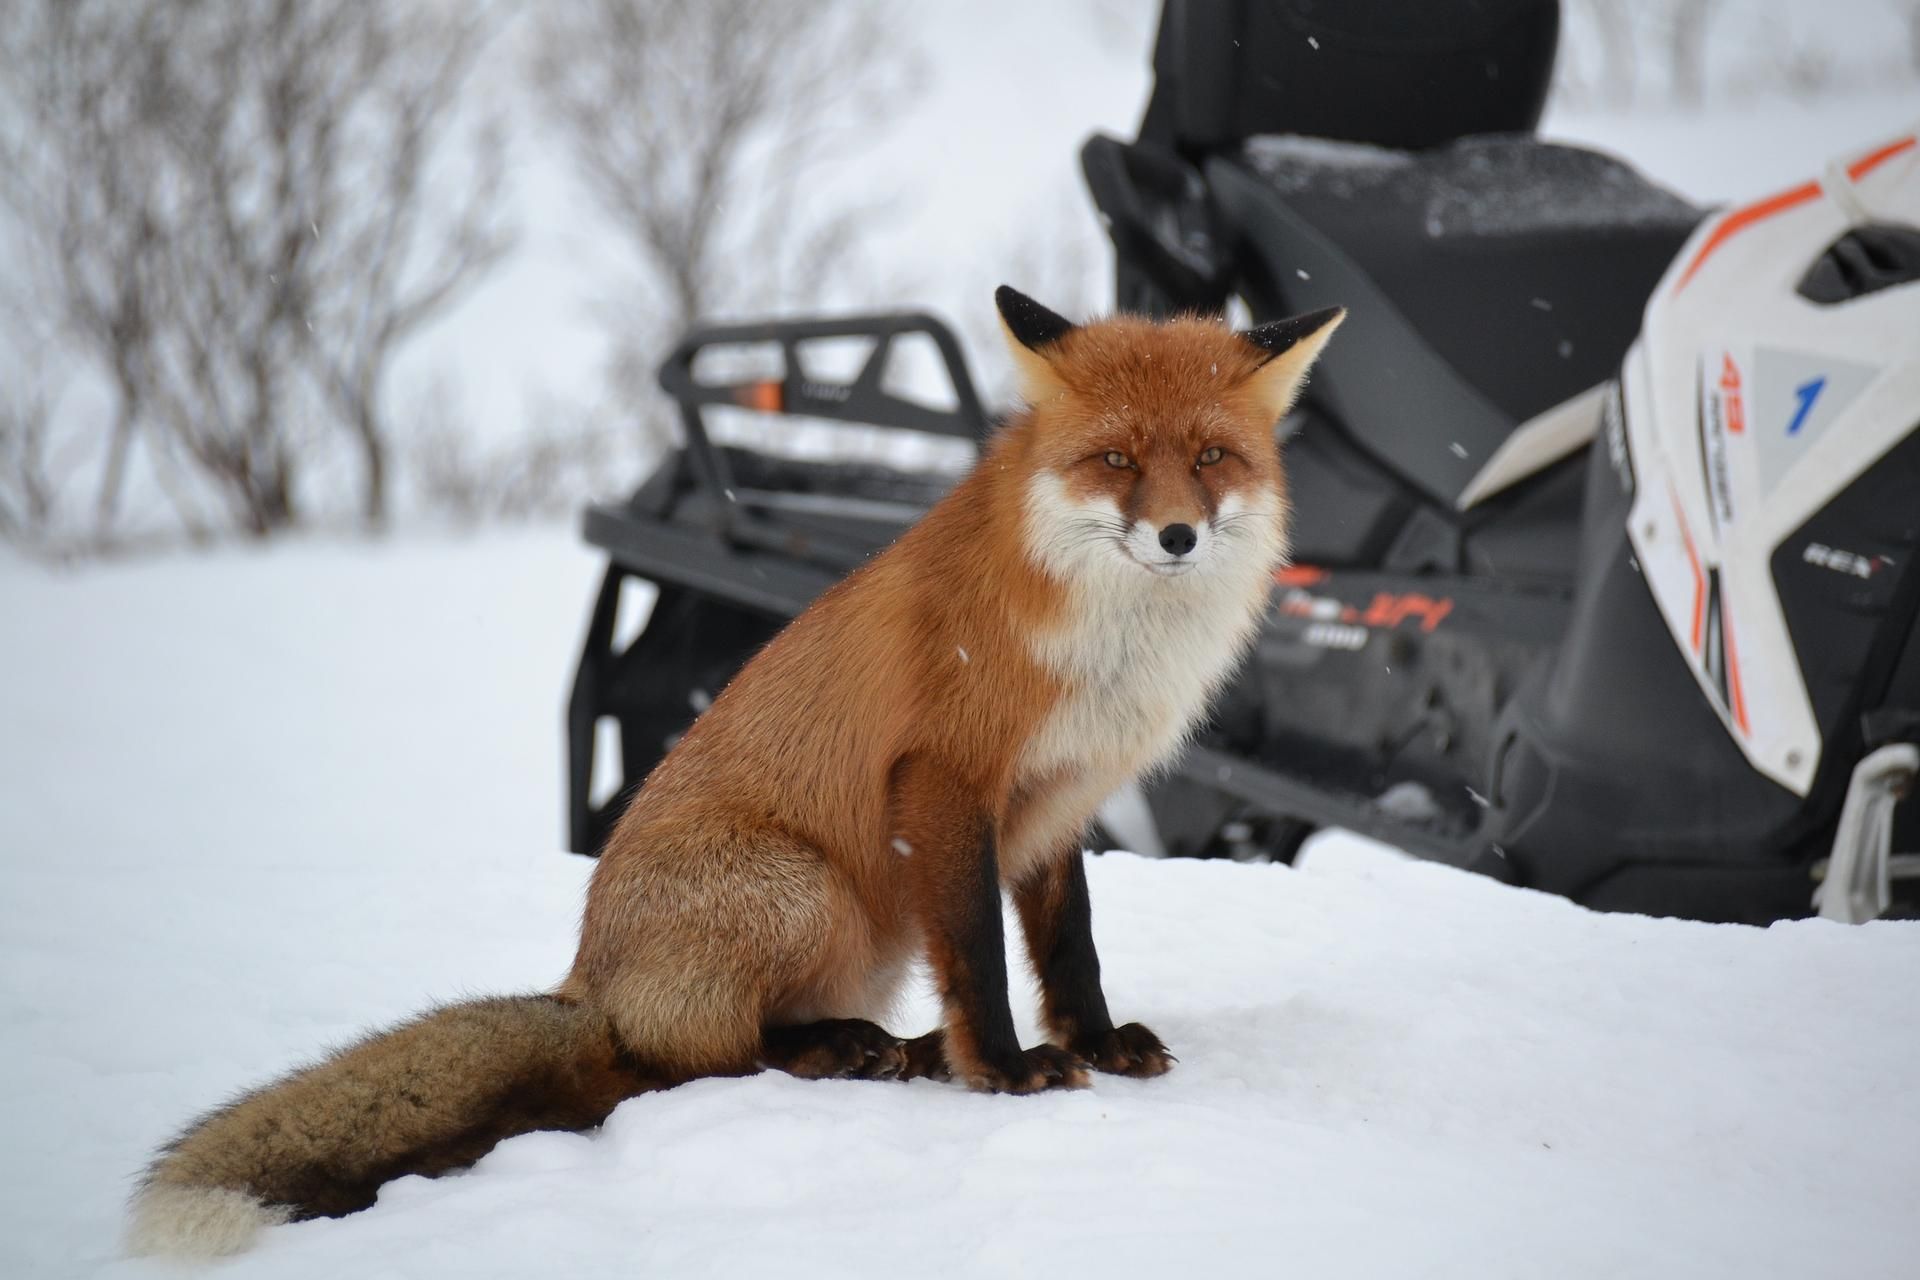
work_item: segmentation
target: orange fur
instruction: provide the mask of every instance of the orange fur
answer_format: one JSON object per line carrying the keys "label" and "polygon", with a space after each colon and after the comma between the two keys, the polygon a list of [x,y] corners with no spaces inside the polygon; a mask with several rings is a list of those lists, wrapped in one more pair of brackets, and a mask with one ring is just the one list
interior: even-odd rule
{"label": "orange fur", "polygon": [[[191,1129],[152,1166],[137,1202],[135,1241],[165,1251],[230,1251],[262,1224],[363,1206],[384,1178],[447,1169],[532,1126],[595,1124],[625,1095],[706,1074],[744,1073],[770,1063],[804,1075],[955,1075],[974,1087],[1019,1092],[1085,1083],[1087,1067],[1153,1076],[1173,1062],[1151,1031],[1109,1020],[1089,930],[1079,836],[1100,800],[1175,750],[1254,632],[1285,545],[1286,482],[1272,429],[1334,324],[1320,316],[1278,357],[1211,321],[1120,318],[1076,328],[1015,294],[1001,308],[1038,338],[1013,338],[1031,405],[999,431],[972,472],[899,541],[820,598],[744,667],[637,791],[594,870],[574,967],[555,995],[459,1005],[370,1040],[219,1111]],[[1053,1044],[1023,1050],[1012,1038],[1000,920],[1000,887],[1014,889]],[[929,959],[946,1006],[944,1033],[904,1045],[877,1026],[911,962]],[[1165,551],[1168,525],[1192,526],[1188,551]]]}
{"label": "orange fur", "polygon": [[[1023,777],[1022,760],[1073,682],[1036,653],[1036,638],[1069,630],[1075,593],[1037,561],[1029,542],[1029,483],[1056,474],[1074,497],[1102,496],[1136,519],[1197,521],[1217,512],[1228,493],[1268,492],[1283,522],[1286,484],[1272,428],[1333,325],[1276,360],[1212,321],[1119,318],[1074,329],[1042,355],[1013,342],[1032,405],[1003,428],[970,475],[897,543],[824,596],[753,658],[645,782],[611,837],[596,871],[569,991],[604,1008],[625,1040],[688,1070],[752,1061],[760,1024],[881,1014],[894,976],[928,946],[928,926],[955,897],[976,814],[999,829],[1004,881],[1072,851],[1097,804],[1148,762],[1089,742],[1078,761]],[[965,1030],[949,1021],[949,1056],[965,1056]],[[1215,445],[1226,451],[1219,463],[1196,467],[1194,459]],[[1108,451],[1125,452],[1130,469],[1107,465]],[[1173,738],[1204,708],[1188,705]]]}

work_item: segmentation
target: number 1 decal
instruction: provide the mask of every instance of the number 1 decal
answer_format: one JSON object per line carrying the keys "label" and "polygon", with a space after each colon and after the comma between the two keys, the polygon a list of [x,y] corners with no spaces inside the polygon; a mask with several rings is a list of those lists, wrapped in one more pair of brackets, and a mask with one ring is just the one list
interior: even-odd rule
{"label": "number 1 decal", "polygon": [[1787,428],[1786,434],[1790,436],[1797,434],[1804,424],[1815,402],[1826,385],[1826,377],[1822,375],[1809,380],[1794,389],[1794,393],[1798,401],[1798,406]]}

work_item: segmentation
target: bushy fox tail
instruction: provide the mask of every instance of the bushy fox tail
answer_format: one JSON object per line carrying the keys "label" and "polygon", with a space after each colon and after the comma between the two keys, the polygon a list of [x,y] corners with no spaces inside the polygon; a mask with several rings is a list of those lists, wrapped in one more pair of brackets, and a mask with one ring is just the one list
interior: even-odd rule
{"label": "bushy fox tail", "polygon": [[660,1085],[619,1045],[605,1016],[559,997],[531,996],[487,999],[447,1006],[364,1040],[203,1116],[158,1155],[135,1195],[127,1245],[135,1253],[204,1258],[243,1250],[261,1226],[321,1216],[338,1216],[371,1206],[382,1183],[409,1174],[435,1175],[471,1164],[504,1138],[540,1129],[583,1129],[600,1123],[623,1098]]}

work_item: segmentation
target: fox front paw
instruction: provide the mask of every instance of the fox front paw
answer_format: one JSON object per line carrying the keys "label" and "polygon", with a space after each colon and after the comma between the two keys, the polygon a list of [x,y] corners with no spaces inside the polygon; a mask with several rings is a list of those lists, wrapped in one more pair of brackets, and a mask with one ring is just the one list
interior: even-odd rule
{"label": "fox front paw", "polygon": [[1044,1044],[1024,1051],[1004,1065],[986,1064],[961,1074],[968,1086],[977,1091],[1014,1094],[1029,1094],[1052,1089],[1077,1089],[1089,1086],[1088,1064],[1075,1052]]}
{"label": "fox front paw", "polygon": [[1165,1074],[1177,1060],[1167,1049],[1158,1036],[1142,1024],[1130,1023],[1119,1027],[1075,1038],[1071,1042],[1071,1050],[1098,1071],[1141,1078],[1153,1077]]}

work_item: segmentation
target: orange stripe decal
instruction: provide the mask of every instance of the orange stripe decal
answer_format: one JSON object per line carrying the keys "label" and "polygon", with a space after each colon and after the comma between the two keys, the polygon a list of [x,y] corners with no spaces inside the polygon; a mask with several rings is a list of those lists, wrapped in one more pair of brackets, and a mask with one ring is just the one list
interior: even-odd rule
{"label": "orange stripe decal", "polygon": [[1694,594],[1692,611],[1690,647],[1697,653],[1701,650],[1705,591],[1705,578],[1676,493],[1670,492],[1677,523],[1680,530],[1694,580]]}
{"label": "orange stripe decal", "polygon": [[1821,191],[1817,182],[1809,182],[1735,211],[1723,220],[1692,259],[1674,288],[1676,293],[1685,287],[1709,256],[1735,234],[1760,221],[1817,198]]}
{"label": "orange stripe decal", "polygon": [[1277,585],[1303,587],[1315,584],[1323,580],[1327,575],[1327,571],[1317,566],[1307,565],[1289,565],[1276,572],[1274,578]]}
{"label": "orange stripe decal", "polygon": [[1885,161],[1916,147],[1920,140],[1913,135],[1909,135],[1875,150],[1848,167],[1847,172],[1850,179],[1857,181]]}
{"label": "orange stripe decal", "polygon": [[[1819,182],[1808,182],[1733,212],[1723,220],[1691,260],[1675,287],[1676,294],[1683,289],[1709,256],[1735,234],[1760,221],[1817,198],[1821,193]],[[1886,161],[1920,145],[1920,138],[1908,135],[1876,149],[1848,166],[1847,173],[1850,179],[1857,181]]]}
{"label": "orange stripe decal", "polygon": [[1733,717],[1742,735],[1751,736],[1730,617],[1723,597],[1720,610]]}

